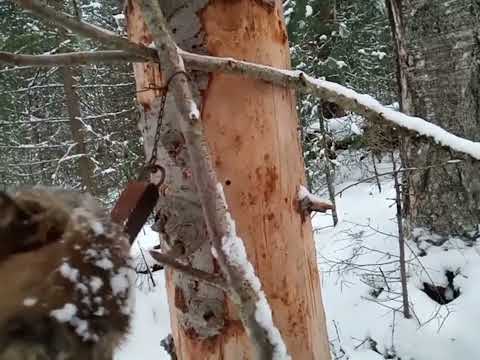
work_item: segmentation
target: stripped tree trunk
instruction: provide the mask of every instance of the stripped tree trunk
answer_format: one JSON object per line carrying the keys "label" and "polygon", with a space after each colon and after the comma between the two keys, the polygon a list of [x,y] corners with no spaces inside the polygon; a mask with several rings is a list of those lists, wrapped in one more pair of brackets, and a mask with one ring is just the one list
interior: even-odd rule
{"label": "stripped tree trunk", "polygon": [[[290,90],[234,75],[191,73],[192,86],[201,111],[209,147],[240,237],[244,240],[249,258],[261,280],[273,313],[274,321],[282,334],[290,353],[294,359],[330,359],[319,279],[310,222],[303,222],[298,211],[297,190],[305,182],[298,138],[294,95]],[[290,65],[287,36],[283,22],[281,2],[244,0],[232,2],[199,0],[195,1],[162,0],[161,5],[177,43],[186,50],[218,56],[228,56],[287,69]],[[161,136],[158,151],[158,164],[166,169],[166,178],[161,190],[155,229],[161,233],[163,241],[162,248],[201,270],[211,272],[218,270],[208,242],[203,216],[189,168],[185,142],[178,128],[178,115],[170,94],[166,101],[165,113],[161,120]],[[234,308],[220,290],[193,280],[175,271],[167,271],[167,277],[172,329],[178,359],[252,359],[252,349]],[[159,116],[160,100],[166,82],[156,64],[135,64],[135,72],[141,116],[140,127],[144,135],[146,155],[150,157]],[[136,42],[150,45],[152,40],[137,4],[132,0],[127,4],[129,38]]]}
{"label": "stripped tree trunk", "polygon": [[[475,0],[441,1],[407,0],[391,0],[401,12],[401,18],[405,39],[405,51],[398,47],[399,57],[404,64],[400,78],[402,99],[405,111],[419,116],[441,126],[457,135],[475,141],[480,141],[480,57],[479,26],[480,2]],[[403,151],[404,167],[424,167],[444,162],[449,159],[462,159],[460,163],[454,165],[434,167],[424,171],[409,172],[406,208],[408,221],[411,228],[420,227],[443,235],[453,234],[463,236],[470,239],[478,237],[478,225],[480,221],[480,163],[476,161],[418,138],[410,137]]]}

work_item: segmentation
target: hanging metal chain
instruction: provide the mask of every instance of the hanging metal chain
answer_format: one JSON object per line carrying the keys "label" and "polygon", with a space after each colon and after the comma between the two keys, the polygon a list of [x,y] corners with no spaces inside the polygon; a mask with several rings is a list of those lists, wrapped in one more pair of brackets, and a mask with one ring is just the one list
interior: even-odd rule
{"label": "hanging metal chain", "polygon": [[162,171],[162,178],[158,185],[162,184],[165,179],[165,169],[156,163],[158,159],[158,149],[160,141],[161,136],[161,132],[166,105],[166,102],[168,94],[170,84],[174,77],[180,74],[184,74],[188,78],[189,78],[188,74],[184,71],[177,71],[170,76],[166,84],[163,88],[164,92],[162,96],[158,115],[157,120],[156,128],[152,150],[151,155],[146,165],[141,172],[140,178],[145,178],[148,172],[154,174],[158,172],[158,171]]}
{"label": "hanging metal chain", "polygon": [[147,164],[147,169],[149,169],[152,173],[156,173],[161,167],[156,164],[158,157],[158,147],[160,140],[161,134],[161,130],[164,116],[166,101],[169,89],[170,84],[174,77],[180,74],[184,74],[188,79],[188,74],[184,71],[177,71],[170,76],[164,88],[164,92],[162,96],[157,121],[156,129],[153,146],[151,156]]}
{"label": "hanging metal chain", "polygon": [[156,172],[156,163],[158,155],[158,146],[160,141],[161,133],[161,129],[163,121],[164,113],[168,90],[168,84],[163,95],[162,95],[160,107],[159,112],[157,119],[156,129],[152,151],[150,158],[147,164],[147,168],[151,170],[152,172]]}

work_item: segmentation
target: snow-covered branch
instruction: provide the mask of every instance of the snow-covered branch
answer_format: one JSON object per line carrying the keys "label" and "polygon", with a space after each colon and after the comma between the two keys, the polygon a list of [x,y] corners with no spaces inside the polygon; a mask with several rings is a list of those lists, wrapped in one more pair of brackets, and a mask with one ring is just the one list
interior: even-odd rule
{"label": "snow-covered branch", "polygon": [[[285,360],[290,359],[285,345],[278,329],[273,323],[272,312],[262,288],[260,280],[256,275],[253,267],[248,258],[242,239],[237,236],[235,223],[230,214],[227,210],[226,214],[227,222],[227,232],[222,239],[222,249],[225,254],[229,266],[234,267],[236,272],[240,272],[243,282],[247,282],[250,287],[247,291],[253,290],[256,299],[254,316],[256,321],[260,324],[269,340],[269,345],[273,346],[273,353],[267,358],[278,360]],[[219,183],[217,187],[220,197],[224,198],[223,188]],[[253,305],[248,303],[238,305],[241,307]],[[216,248],[213,253],[218,259],[218,252]],[[254,328],[249,328],[250,331],[254,331],[259,330]],[[250,337],[258,336],[258,334],[252,333]]]}
{"label": "snow-covered branch", "polygon": [[345,109],[374,120],[379,119],[409,130],[432,139],[437,143],[480,160],[480,143],[471,141],[452,134],[439,126],[417,117],[407,115],[400,112],[384,106],[369,95],[361,94],[336,83],[314,78],[300,71],[278,69],[273,67],[245,62],[233,59],[199,55],[181,51],[182,56],[187,66],[192,69],[211,72],[217,71],[238,74],[262,80],[276,85],[293,88],[316,96],[322,99],[336,104]]}
{"label": "snow-covered branch", "polygon": [[[208,72],[224,72],[242,75],[265,81],[280,86],[294,88],[300,91],[308,93],[338,105],[345,109],[367,117],[371,119],[380,119],[423,136],[431,138],[437,143],[480,160],[480,143],[471,141],[452,134],[439,126],[420,118],[407,115],[384,106],[370,96],[358,93],[341,85],[331,82],[314,78],[300,71],[284,70],[268,66],[250,63],[229,58],[223,58],[194,54],[179,49],[175,46],[178,54],[182,57],[186,67],[191,69]],[[70,16],[56,11],[38,0],[15,0],[19,5],[45,20],[58,26],[63,27],[80,35],[100,42],[106,46],[124,51],[149,61],[158,62],[159,56],[155,50],[132,42],[114,33],[75,19]]]}
{"label": "snow-covered branch", "polygon": [[310,193],[304,186],[300,186],[298,193],[298,200],[300,204],[300,208],[303,214],[307,215],[312,212],[320,212],[324,213],[328,210],[333,210],[333,205],[315,195]]}

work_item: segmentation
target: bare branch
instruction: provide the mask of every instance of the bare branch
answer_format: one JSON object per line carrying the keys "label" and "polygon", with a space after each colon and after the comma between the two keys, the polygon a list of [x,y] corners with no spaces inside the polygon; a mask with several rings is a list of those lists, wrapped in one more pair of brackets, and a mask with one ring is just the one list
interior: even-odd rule
{"label": "bare branch", "polygon": [[[180,49],[173,43],[172,48],[176,54],[181,56],[187,68],[208,72],[221,72],[238,74],[265,81],[275,85],[297,89],[338,105],[344,109],[364,116],[370,119],[380,119],[430,138],[441,145],[449,147],[453,150],[469,155],[480,161],[480,143],[471,141],[452,134],[440,127],[417,117],[410,116],[386,107],[368,95],[363,95],[338,84],[323,80],[316,79],[299,71],[284,70],[262,65],[226,58],[219,58],[189,53]],[[15,0],[19,5],[47,21],[70,30],[82,36],[99,41],[110,48],[121,49],[149,61],[158,61],[158,55],[155,50],[132,42],[114,33],[75,19],[70,16],[56,11],[52,8],[37,0]]]}
{"label": "bare branch", "polygon": [[52,67],[59,66],[82,65],[106,63],[140,62],[145,62],[145,57],[120,50],[112,50],[110,51],[84,52],[62,53],[63,54],[44,55],[36,55],[18,54],[0,51],[0,63],[11,64],[19,66],[28,65],[39,67]]}
{"label": "bare branch", "polygon": [[220,276],[199,270],[183,264],[177,261],[169,256],[156,251],[150,251],[150,255],[157,261],[162,264],[172,268],[185,274],[197,280],[203,281],[228,293],[228,287],[224,279]]}
{"label": "bare branch", "polygon": [[298,198],[300,210],[303,216],[307,216],[312,212],[319,212],[324,213],[328,210],[332,210],[335,208],[334,205],[322,200],[322,199],[317,196],[310,193],[304,186],[300,186],[298,193]]}
{"label": "bare branch", "polygon": [[309,214],[312,212],[318,212],[325,213],[329,210],[333,210],[335,208],[332,204],[322,201],[317,200],[313,200],[309,197],[305,197],[304,199],[300,200],[300,204],[301,210],[307,214]]}
{"label": "bare branch", "polygon": [[426,170],[433,168],[445,166],[458,164],[461,160],[454,159],[442,163],[416,168],[418,167],[410,168],[401,168],[393,171],[389,171],[381,173],[378,173],[373,176],[365,178],[346,186],[341,190],[336,193],[335,196],[340,196],[347,190],[360,184],[374,180],[379,177],[394,175],[400,173],[415,171],[419,171]]}
{"label": "bare branch", "polygon": [[113,32],[98,27],[78,20],[74,17],[58,11],[41,1],[33,0],[15,0],[18,5],[46,21],[57,26],[64,28],[84,37],[90,38],[101,42],[106,46],[110,48],[122,49],[147,59],[151,59],[156,57],[156,50],[131,42],[127,39],[118,35]]}
{"label": "bare branch", "polygon": [[136,273],[139,274],[144,275],[148,275],[155,272],[160,271],[164,269],[164,265],[159,264],[155,264],[151,267],[148,267],[144,270],[136,270]]}

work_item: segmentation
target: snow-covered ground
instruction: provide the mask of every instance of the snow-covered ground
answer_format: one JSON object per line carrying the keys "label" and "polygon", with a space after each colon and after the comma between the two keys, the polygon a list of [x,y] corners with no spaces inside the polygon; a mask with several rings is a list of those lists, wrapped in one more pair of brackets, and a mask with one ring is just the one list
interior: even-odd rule
{"label": "snow-covered ground", "polygon": [[[356,360],[370,360],[397,357],[406,360],[430,360],[473,359],[480,358],[480,344],[478,340],[478,325],[480,321],[480,293],[477,289],[480,278],[480,259],[477,245],[470,247],[458,239],[451,239],[439,247],[430,245],[423,241],[418,246],[426,251],[426,256],[419,256],[420,252],[416,244],[409,242],[406,249],[408,261],[408,290],[413,319],[405,320],[401,312],[400,282],[394,278],[385,281],[386,277],[398,277],[398,272],[389,272],[398,269],[398,241],[395,214],[393,181],[386,179],[382,185],[384,191],[380,194],[375,183],[361,184],[350,189],[337,199],[340,222],[335,229],[329,226],[332,220],[326,215],[313,217],[314,227],[322,229],[316,233],[317,254],[322,277],[323,295],[330,339],[337,358]],[[444,306],[429,298],[423,290],[424,282],[444,287],[448,285],[446,270],[456,275],[453,280],[453,288],[460,291],[460,296]],[[377,298],[373,296],[372,289],[384,289]],[[447,290],[446,297],[454,298]],[[347,183],[337,187],[339,191]],[[378,354],[372,348],[383,354]]]}
{"label": "snow-covered ground", "polygon": [[[151,359],[160,360],[169,360],[170,356],[165,352],[160,343],[170,332],[170,325],[169,314],[165,284],[164,271],[154,272],[155,287],[150,283],[146,277],[142,277],[143,283],[137,287],[135,305],[135,313],[131,331],[127,340],[116,353],[115,360]],[[158,234],[146,227],[139,235],[136,242],[132,248],[132,254],[135,259],[140,257],[139,245],[144,249],[152,248],[158,241]],[[144,256],[148,257],[147,252]]]}
{"label": "snow-covered ground", "polygon": [[[424,242],[418,245],[425,250],[426,255],[421,257],[417,244],[410,242],[407,247],[409,300],[412,307],[413,319],[404,320],[401,311],[400,284],[398,280],[398,243],[395,216],[393,181],[385,177],[380,194],[376,183],[364,183],[349,189],[336,201],[340,221],[336,228],[331,227],[331,218],[327,215],[316,215],[312,221],[316,230],[317,255],[322,277],[323,296],[332,350],[338,359],[363,360],[375,360],[386,358],[396,359],[393,354],[404,360],[430,360],[473,359],[480,358],[480,343],[477,339],[480,320],[480,292],[476,288],[480,282],[480,250],[476,245],[470,247],[458,240],[453,239],[438,247],[433,247]],[[140,359],[168,359],[159,342],[169,333],[169,321],[163,272],[155,274],[157,285],[152,293],[145,289],[137,291],[136,313],[131,335],[116,356],[115,360]],[[447,287],[446,270],[454,274],[453,289],[460,292],[460,296],[446,305],[440,305],[422,292],[425,283]],[[141,246],[147,249],[155,240],[155,234],[147,230],[139,237]],[[446,298],[453,299],[453,293],[446,292]],[[337,185],[337,191],[350,183]],[[134,246],[133,251],[138,252],[138,247]]]}

